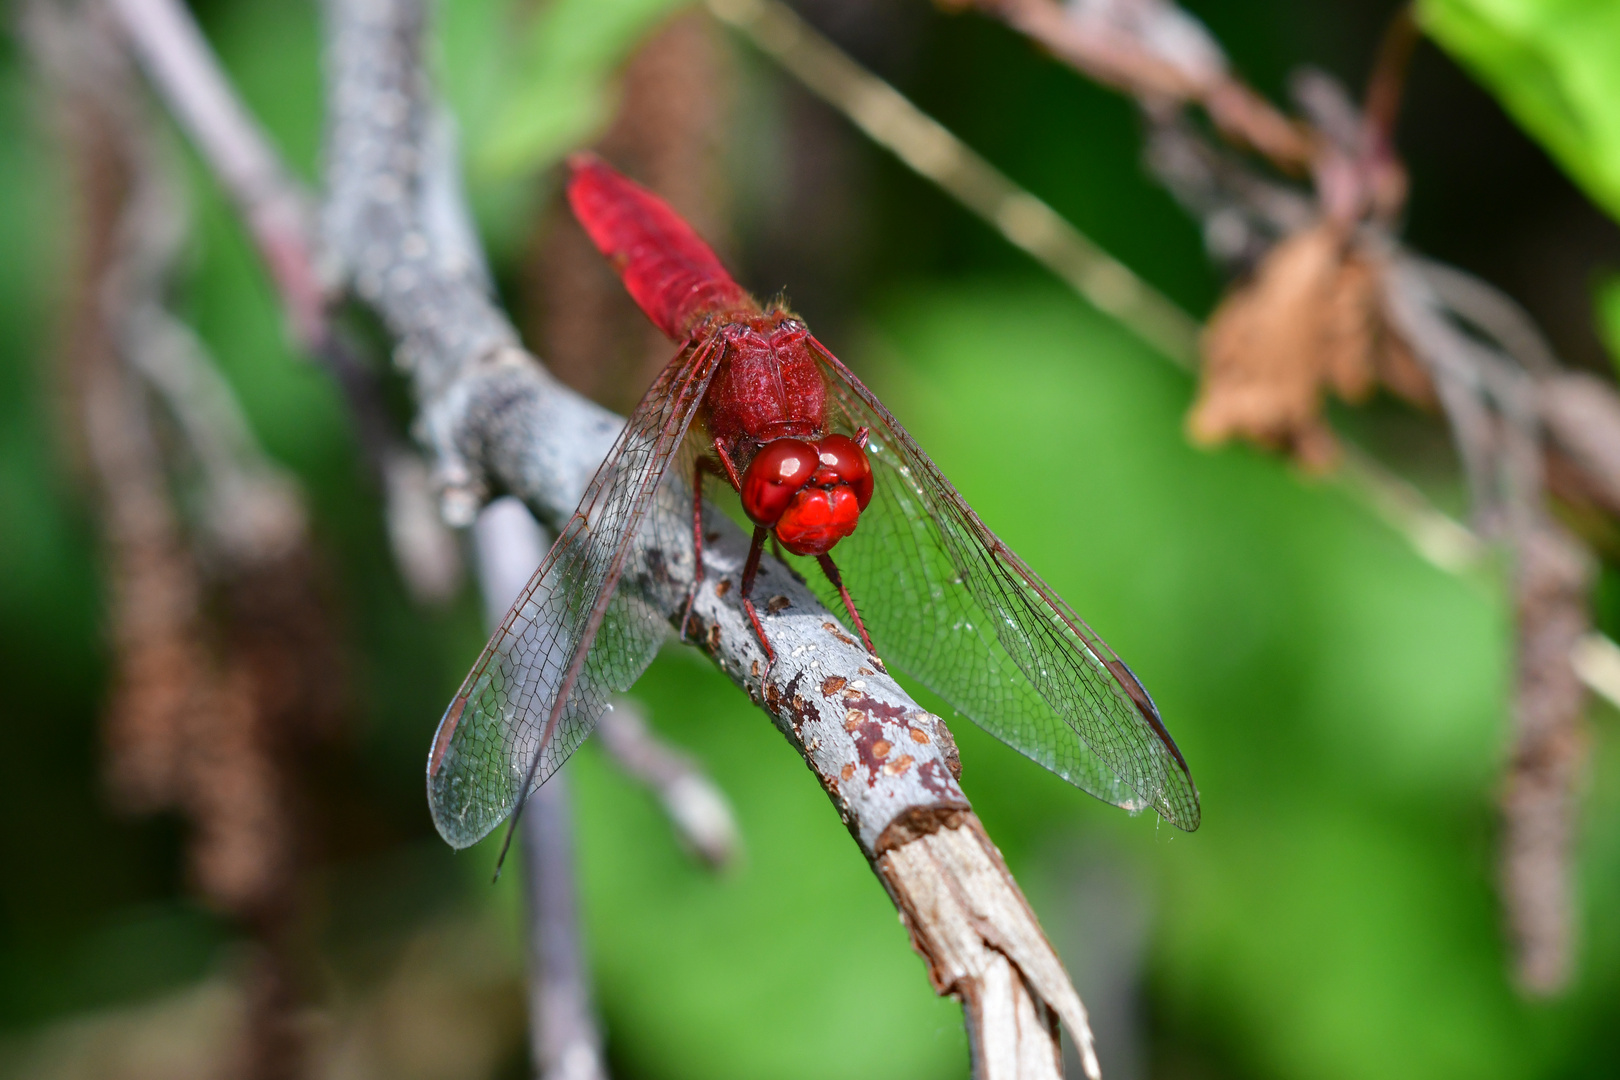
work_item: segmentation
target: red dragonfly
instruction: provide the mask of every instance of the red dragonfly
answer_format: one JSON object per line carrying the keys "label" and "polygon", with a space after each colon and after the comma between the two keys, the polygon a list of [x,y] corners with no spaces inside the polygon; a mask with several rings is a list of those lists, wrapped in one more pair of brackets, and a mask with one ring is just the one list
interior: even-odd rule
{"label": "red dragonfly", "polygon": [[[735,489],[754,530],[738,594],[768,659],[771,621],[756,610],[751,596],[767,540],[820,564],[823,600],[843,606],[868,651],[912,675],[993,735],[1077,786],[1115,806],[1152,809],[1181,829],[1196,829],[1201,811],[1190,773],[1150,696],[1126,664],[1012,551],[986,527],[911,437],[856,377],[783,305],[761,306],[728,275],[713,252],[667,204],[591,155],[572,159],[568,196],[576,215],[644,312],[680,349],[637,406],[564,530],[486,647],[439,724],[428,764],[428,793],[436,827],[453,846],[467,847],[519,812],[527,793],[553,773],[593,729],[613,693],[627,690],[649,664],[667,631],[659,610],[620,582],[684,589],[687,616],[703,574],[704,485],[712,477]],[[691,527],[667,534],[688,513]]]}

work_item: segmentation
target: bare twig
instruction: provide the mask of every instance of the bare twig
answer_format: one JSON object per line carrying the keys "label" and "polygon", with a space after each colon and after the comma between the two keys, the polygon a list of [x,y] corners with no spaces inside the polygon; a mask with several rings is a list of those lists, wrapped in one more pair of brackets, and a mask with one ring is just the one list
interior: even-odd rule
{"label": "bare twig", "polygon": [[1065,6],[1051,0],[954,0],[961,6],[973,6],[1001,19],[1093,79],[1137,97],[1158,113],[1170,106],[1197,103],[1225,135],[1264,155],[1282,168],[1298,171],[1309,163],[1314,153],[1312,133],[1280,112],[1230,73],[1223,51],[1201,23],[1168,0],[1077,0]]}
{"label": "bare twig", "polygon": [[741,838],[728,800],[722,791],[689,756],[658,738],[649,728],[636,700],[620,697],[600,721],[597,734],[603,747],[626,773],[643,783],[657,796],[669,820],[686,846],[712,868],[727,867],[739,854]]}
{"label": "bare twig", "polygon": [[1542,379],[1538,382],[1539,414],[1547,434],[1560,450],[1572,459],[1588,482],[1587,490],[1611,515],[1620,516],[1620,397],[1612,384],[1589,374],[1565,372]]}
{"label": "bare twig", "polygon": [[386,504],[389,537],[396,564],[415,598],[432,604],[448,599],[460,584],[460,564],[454,541],[430,507],[427,474],[419,459],[394,431],[373,375],[329,317],[332,269],[320,260],[311,200],[234,91],[190,15],[176,0],[101,0],[115,16],[131,48],[170,111],[176,117],[240,212],[271,276],[296,342],[326,366],[340,386],[368,465]]}
{"label": "bare twig", "polygon": [[531,796],[521,828],[527,901],[530,915],[529,1031],[532,1063],[537,1080],[603,1080],[608,1074],[593,1010],[590,980],[579,932],[575,883],[572,872],[574,832],[571,805],[571,784],[565,767]]}
{"label": "bare twig", "polygon": [[1577,644],[1572,655],[1574,669],[1584,685],[1598,693],[1610,702],[1620,701],[1620,646],[1601,633],[1587,633]]}
{"label": "bare twig", "polygon": [[173,267],[179,262],[189,221],[181,180],[157,150],[152,117],[128,134],[129,154],[142,160],[121,229],[124,256],[117,279],[109,283],[119,296],[110,313],[127,360],[158,395],[178,427],[201,475],[205,521],[213,543],[228,561],[239,564],[275,561],[303,542],[306,516],[295,482],[263,453],[230,389],[193,330],[170,313],[165,303]]}
{"label": "bare twig", "polygon": [[[279,598],[304,596],[288,565],[302,550],[303,518],[297,490],[258,453],[225,385],[212,373],[195,339],[161,304],[187,224],[164,141],[106,14],[97,6],[58,7],[39,4],[27,9],[29,38],[60,104],[84,196],[84,284],[73,321],[79,340],[72,351],[82,396],[84,436],[97,477],[112,580],[117,679],[107,738],[114,798],[129,810],[179,809],[190,819],[187,852],[195,884],[206,901],[240,920],[252,936],[250,988],[239,1074],[266,1080],[294,1075],[304,1057],[304,1039],[293,1020],[297,1005],[290,933],[298,901],[296,819],[288,751],[299,735],[313,733],[333,659],[316,611],[278,620],[287,604],[253,604],[255,577],[274,565]],[[204,528],[189,531],[174,504],[166,443],[158,438],[148,388],[156,389],[202,477]],[[227,597],[224,635],[205,601],[204,567]]]}
{"label": "bare twig", "polygon": [[859,65],[782,4],[769,0],[709,0],[709,9],[723,21],[745,33],[751,41],[874,140],[899,156],[907,165],[936,184],[1065,281],[1099,309],[1120,319],[1146,340],[1185,367],[1197,363],[1197,323],[1121,263],[1105,253],[1045,203],[1018,186],[968,146],[889,85]]}
{"label": "bare twig", "polygon": [[[1511,552],[1518,640],[1513,745],[1502,800],[1504,832],[1500,855],[1500,879],[1519,983],[1531,993],[1550,994],[1566,987],[1573,967],[1574,916],[1572,890],[1577,782],[1585,749],[1580,724],[1584,704],[1582,646],[1591,631],[1586,599],[1592,582],[1592,559],[1582,544],[1550,519],[1543,507],[1542,417],[1559,416],[1566,436],[1600,464],[1605,445],[1620,437],[1610,394],[1570,410],[1567,394],[1540,392],[1524,365],[1488,340],[1461,331],[1421,262],[1409,258],[1396,261],[1387,278],[1391,313],[1436,378],[1457,441],[1470,470],[1477,515]],[[1559,391],[1562,377],[1549,376],[1542,383]]]}
{"label": "bare twig", "polygon": [[147,72],[206,159],[249,226],[280,291],[286,312],[301,342],[317,342],[325,336],[325,289],[309,244],[308,205],[260,127],[231,90],[194,22],[171,0],[105,0],[121,22]]}
{"label": "bare twig", "polygon": [[[531,797],[522,826],[525,888],[529,918],[529,998],[531,1059],[537,1080],[601,1080],[607,1075],[578,921],[568,771],[566,766]],[[543,558],[549,539],[520,501],[506,497],[489,503],[480,513],[474,527],[479,579],[484,597],[486,621],[492,628],[499,622]]]}
{"label": "bare twig", "polygon": [[1499,857],[1499,873],[1519,984],[1532,993],[1551,994],[1567,986],[1574,963],[1575,924],[1572,871],[1577,820],[1577,789],[1586,746],[1580,724],[1584,697],[1578,666],[1571,661],[1590,632],[1586,606],[1593,575],[1592,561],[1585,548],[1552,522],[1544,522],[1515,545],[1519,557],[1514,580],[1519,641],[1514,717],[1514,742],[1501,799],[1505,832]]}

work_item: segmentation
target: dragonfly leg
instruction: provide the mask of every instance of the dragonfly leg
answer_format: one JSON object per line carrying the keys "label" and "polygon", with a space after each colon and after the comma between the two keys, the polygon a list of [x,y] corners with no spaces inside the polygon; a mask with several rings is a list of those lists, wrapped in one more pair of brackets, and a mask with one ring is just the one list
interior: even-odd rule
{"label": "dragonfly leg", "polygon": [[764,541],[770,530],[762,526],[756,526],[753,535],[749,552],[743,573],[739,594],[743,605],[766,655],[768,663],[774,663],[774,652],[768,640],[751,598],[752,589],[762,555]]}
{"label": "dragonfly leg", "polygon": [[678,635],[685,638],[698,589],[704,577],[702,552],[703,538],[703,501],[704,463],[701,456],[694,467],[693,488],[693,521],[694,567]]}
{"label": "dragonfly leg", "polygon": [[877,655],[859,614],[842,579],[841,574],[829,554],[823,553],[817,557],[818,564],[830,582],[837,589],[867,651],[872,657]]}
{"label": "dragonfly leg", "polygon": [[714,448],[724,470],[723,474],[735,490],[741,492],[741,483],[739,475],[722,440],[717,437],[713,441]]}

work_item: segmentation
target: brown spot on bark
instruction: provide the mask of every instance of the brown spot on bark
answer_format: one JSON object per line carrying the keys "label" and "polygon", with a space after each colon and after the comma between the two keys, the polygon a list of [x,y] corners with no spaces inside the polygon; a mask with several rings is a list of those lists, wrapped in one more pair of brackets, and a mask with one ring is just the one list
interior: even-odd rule
{"label": "brown spot on bark", "polygon": [[758,660],[751,661],[750,671],[751,677],[758,679],[760,676],[760,668]]}
{"label": "brown spot on bark", "polygon": [[927,733],[917,728],[909,729],[909,735],[914,742],[925,745],[929,744],[932,741]]}
{"label": "brown spot on bark", "polygon": [[847,705],[852,708],[858,708],[883,720],[900,721],[906,715],[906,708],[876,700],[864,694],[853,696],[846,692],[844,699]]}
{"label": "brown spot on bark", "polygon": [[914,759],[909,755],[903,755],[884,765],[884,774],[895,776],[904,774],[912,765]]}
{"label": "brown spot on bark", "polygon": [[846,782],[853,778],[856,768],[855,763],[846,763],[843,767],[840,773],[841,779]]}
{"label": "brown spot on bark", "polygon": [[767,602],[767,609],[770,614],[777,614],[791,606],[791,602],[786,596],[778,595],[770,598]]}
{"label": "brown spot on bark", "polygon": [[868,768],[869,784],[876,784],[884,761],[894,748],[885,729],[885,721],[898,721],[904,716],[904,709],[861,695],[853,695],[847,690],[843,694],[846,704],[855,705],[845,711],[844,728],[853,737],[860,762]]}
{"label": "brown spot on bark", "polygon": [[729,579],[721,578],[715,587],[715,595],[718,597],[724,597],[731,590],[731,583]]}
{"label": "brown spot on bark", "polygon": [[707,643],[710,650],[714,652],[718,652],[721,642],[721,630],[718,623],[715,623],[710,626],[707,636]]}
{"label": "brown spot on bark", "polygon": [[846,680],[838,676],[829,676],[824,679],[821,687],[821,691],[824,697],[830,697],[846,685]]}
{"label": "brown spot on bark", "polygon": [[799,672],[789,683],[786,688],[792,714],[792,722],[796,732],[805,723],[818,719],[818,714],[812,702],[801,694],[799,688],[805,676],[805,672]]}
{"label": "brown spot on bark", "polygon": [[717,542],[722,535],[718,532],[705,533],[706,542],[711,543]]}
{"label": "brown spot on bark", "polygon": [[947,778],[947,768],[937,759],[923,762],[918,769],[918,780],[924,789],[937,796],[944,798],[953,798],[956,794],[951,780]]}
{"label": "brown spot on bark", "polygon": [[781,701],[781,692],[774,682],[766,685],[765,690],[765,697],[768,704],[773,711],[777,709]]}
{"label": "brown spot on bark", "polygon": [[855,645],[854,640],[844,633],[841,627],[830,621],[824,621],[821,628],[833,635],[842,643],[846,645]]}
{"label": "brown spot on bark", "polygon": [[864,676],[869,676],[875,673],[874,672],[864,667],[859,667],[857,673]]}

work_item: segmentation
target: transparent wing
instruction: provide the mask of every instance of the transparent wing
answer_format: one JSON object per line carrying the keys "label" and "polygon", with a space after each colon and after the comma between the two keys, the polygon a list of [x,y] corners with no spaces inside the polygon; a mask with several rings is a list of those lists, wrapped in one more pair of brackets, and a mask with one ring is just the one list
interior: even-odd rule
{"label": "transparent wing", "polygon": [[[683,441],[715,369],[720,347],[707,343],[685,350],[671,362],[640,403],[591,482],[577,510],[492,637],[440,722],[428,762],[427,783],[432,818],[444,839],[459,849],[479,841],[509,816],[525,794],[551,776],[594,728],[612,693],[626,691],[650,663],[666,632],[663,620],[640,588],[616,588],[628,570],[639,583],[670,578],[681,537],[660,538],[654,567],[632,565],[654,547],[634,544],[638,534],[655,529],[661,514],[646,514],[656,500],[682,498],[661,482]],[[690,535],[684,538],[686,558],[692,557]]]}
{"label": "transparent wing", "polygon": [[[828,384],[828,424],[849,434],[867,426],[876,491],[855,532],[832,551],[881,658],[914,676],[989,733],[1082,789],[1110,803],[1130,809],[1152,808],[1173,825],[1192,831],[1200,821],[1198,798],[1189,771],[1145,689],[1121,660],[1025,563],[988,529],[905,430],[841,362],[812,338]],[[842,603],[818,575],[812,575],[835,611]]]}

